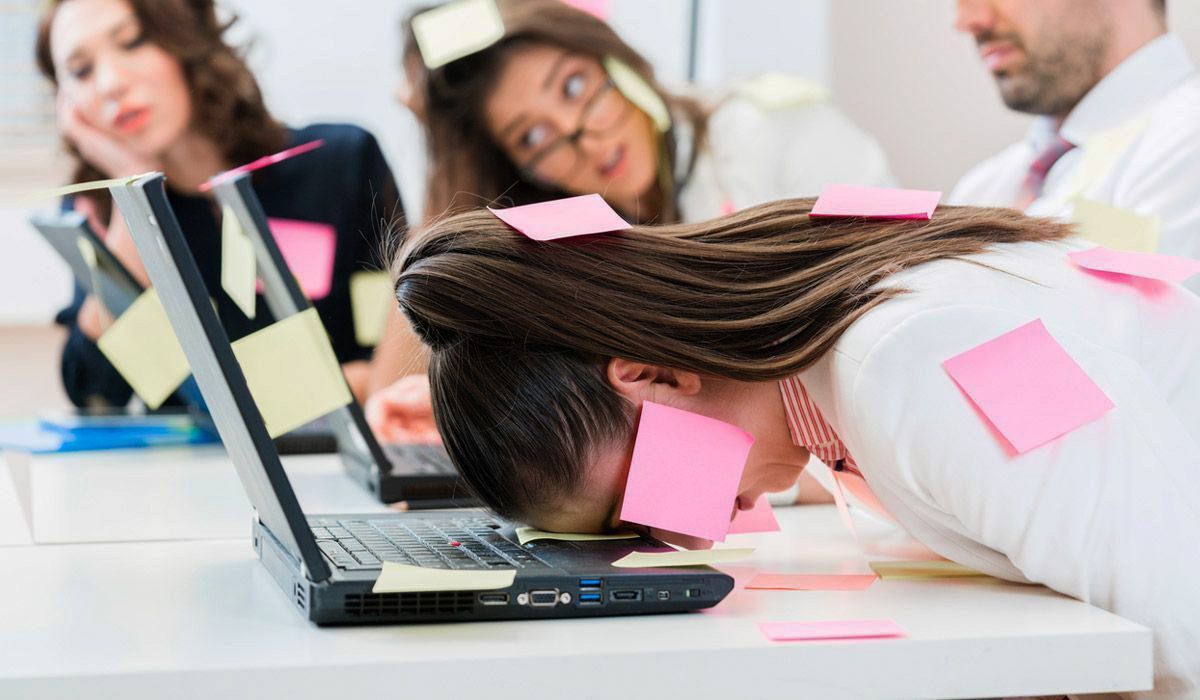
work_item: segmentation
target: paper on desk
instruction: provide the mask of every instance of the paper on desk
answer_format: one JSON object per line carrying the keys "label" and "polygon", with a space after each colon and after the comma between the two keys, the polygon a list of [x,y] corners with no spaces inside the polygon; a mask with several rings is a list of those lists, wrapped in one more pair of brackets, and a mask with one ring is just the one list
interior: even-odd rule
{"label": "paper on desk", "polygon": [[622,60],[610,55],[605,57],[603,65],[614,87],[630,102],[649,117],[659,133],[665,133],[671,127],[671,119],[669,111],[662,97],[641,74]]}
{"label": "paper on desk", "polygon": [[1110,249],[1149,253],[1157,250],[1161,227],[1161,221],[1158,215],[1146,216],[1083,197],[1077,197],[1074,201],[1073,219],[1080,237]]}
{"label": "paper on desk", "polygon": [[942,366],[967,397],[982,413],[1018,454],[1029,451],[1098,418],[1113,407],[1112,402],[1050,334],[1039,318],[945,361]]}
{"label": "paper on desk", "polygon": [[381,572],[372,589],[372,593],[402,593],[407,592],[492,590],[510,587],[515,579],[516,569],[486,570],[458,570],[426,568],[389,562],[384,562]]}
{"label": "paper on desk", "polygon": [[503,209],[488,208],[491,212],[511,227],[533,240],[547,241],[582,235],[597,234],[627,229],[631,227],[597,194],[590,194]]}
{"label": "paper on desk", "polygon": [[723,548],[704,550],[684,550],[649,552],[634,551],[613,562],[612,566],[620,568],[643,568],[712,565],[734,562],[745,558],[754,552],[754,548]]}
{"label": "paper on desk", "polygon": [[749,589],[772,590],[844,591],[861,591],[871,586],[879,577],[873,574],[800,574],[778,573],[763,573],[755,576],[745,588]]}
{"label": "paper on desk", "polygon": [[766,494],[762,494],[755,503],[753,508],[748,511],[737,511],[729,525],[728,534],[754,533],[765,532],[778,532],[780,528]]}
{"label": "paper on desk", "polygon": [[642,406],[621,512],[621,520],[715,541],[723,541],[730,526],[730,516],[736,499],[738,486],[754,437],[737,427],[709,417],[647,401]]}
{"label": "paper on desk", "polygon": [[760,631],[769,639],[773,641],[825,640],[850,639],[893,638],[907,637],[906,631],[891,619],[865,619],[860,620],[809,621],[795,622],[775,622],[759,623]]}
{"label": "paper on desk", "polygon": [[1200,260],[1152,253],[1143,253],[1120,250],[1113,250],[1103,247],[1096,247],[1087,250],[1070,252],[1067,257],[1075,264],[1091,270],[1129,275],[1172,282],[1180,282],[1200,272]]}
{"label": "paper on desk", "polygon": [[884,187],[861,187],[857,185],[846,185],[834,184],[825,186],[809,214],[815,217],[842,217],[855,216],[870,219],[927,219],[933,216],[933,211],[942,197],[942,193],[929,190],[903,190]]}
{"label": "paper on desk", "polygon": [[599,541],[629,539],[634,539],[640,537],[636,533],[626,532],[620,532],[608,534],[564,533],[545,532],[531,527],[520,527],[516,529],[516,534],[521,545],[532,541],[546,539],[568,541]]}
{"label": "paper on desk", "polygon": [[222,287],[248,319],[254,319],[256,314],[256,261],[252,243],[244,232],[232,209],[227,205],[222,207],[221,262],[221,281]]}
{"label": "paper on desk", "polygon": [[827,89],[817,83],[785,73],[777,72],[770,72],[758,76],[739,86],[738,93],[764,109],[774,110],[825,101],[830,97]]}
{"label": "paper on desk", "polygon": [[909,579],[949,578],[974,577],[987,577],[986,574],[954,562],[942,560],[920,560],[918,561],[873,561],[868,564],[878,575],[882,579],[888,580]]}
{"label": "paper on desk", "polygon": [[378,344],[387,321],[389,312],[397,303],[389,273],[382,271],[358,271],[350,275],[350,294],[356,341],[360,346],[369,347]]}
{"label": "paper on desk", "polygon": [[312,300],[325,297],[331,289],[336,243],[336,232],[333,226],[325,223],[275,218],[270,218],[268,224],[272,235],[288,267],[299,283],[305,295]]}
{"label": "paper on desk", "polygon": [[316,309],[309,308],[233,342],[233,350],[245,376],[252,395],[272,438],[277,437],[349,403],[352,398]]}
{"label": "paper on desk", "polygon": [[412,19],[411,26],[419,51],[427,68],[432,70],[488,47],[504,36],[504,25],[499,12],[493,0],[456,0],[417,15]]}
{"label": "paper on desk", "polygon": [[157,409],[190,374],[190,366],[172,328],[156,291],[152,288],[144,291],[106,331],[97,342],[98,347],[151,411]]}

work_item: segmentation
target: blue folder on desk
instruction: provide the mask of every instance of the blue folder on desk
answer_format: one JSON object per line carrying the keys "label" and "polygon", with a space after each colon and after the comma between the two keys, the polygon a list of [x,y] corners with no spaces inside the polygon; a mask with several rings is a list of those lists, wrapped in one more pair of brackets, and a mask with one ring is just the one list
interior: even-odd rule
{"label": "blue folder on desk", "polygon": [[34,422],[12,423],[0,426],[0,448],[20,450],[38,454],[94,450],[193,445],[214,443],[220,440],[215,432],[199,425],[187,415],[160,415],[127,416],[66,416],[42,419]]}

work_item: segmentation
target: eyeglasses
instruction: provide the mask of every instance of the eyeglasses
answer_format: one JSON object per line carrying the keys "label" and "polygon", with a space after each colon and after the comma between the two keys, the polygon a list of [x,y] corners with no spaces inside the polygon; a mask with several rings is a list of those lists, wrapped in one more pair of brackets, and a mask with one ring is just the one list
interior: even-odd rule
{"label": "eyeglasses", "polygon": [[610,81],[606,80],[587,101],[581,110],[576,129],[551,141],[533,154],[519,169],[523,176],[534,181],[551,184],[564,180],[575,174],[585,160],[580,141],[584,135],[601,135],[611,131],[622,124],[633,110],[631,104],[621,96]]}

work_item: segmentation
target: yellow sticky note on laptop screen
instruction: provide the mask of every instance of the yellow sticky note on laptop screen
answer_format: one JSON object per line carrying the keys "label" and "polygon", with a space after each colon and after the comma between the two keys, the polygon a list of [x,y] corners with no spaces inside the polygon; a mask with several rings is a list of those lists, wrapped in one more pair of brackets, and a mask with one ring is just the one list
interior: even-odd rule
{"label": "yellow sticky note on laptop screen", "polygon": [[190,366],[170,324],[156,291],[152,288],[142,293],[106,331],[98,340],[98,347],[151,411],[158,408],[190,374]]}
{"label": "yellow sticky note on laptop screen", "polygon": [[415,39],[426,67],[432,70],[488,47],[504,36],[504,25],[494,0],[456,0],[414,16],[411,25]]}
{"label": "yellow sticky note on laptop screen", "polygon": [[234,342],[233,350],[246,378],[250,391],[272,437],[276,437],[349,403],[352,398],[317,312],[311,308],[286,318]]}
{"label": "yellow sticky note on laptop screen", "polygon": [[379,341],[386,323],[389,311],[396,303],[389,273],[378,271],[362,271],[353,273],[350,278],[350,289],[355,336],[358,344],[367,347],[376,345]]}
{"label": "yellow sticky note on laptop screen", "polygon": [[1146,216],[1083,197],[1077,197],[1074,201],[1073,219],[1079,236],[1104,247],[1116,250],[1151,253],[1157,250],[1161,226],[1159,216]]}
{"label": "yellow sticky note on laptop screen", "polygon": [[233,210],[225,205],[222,210],[221,267],[221,283],[224,290],[248,318],[254,319],[256,314],[256,260],[252,244],[240,225]]}

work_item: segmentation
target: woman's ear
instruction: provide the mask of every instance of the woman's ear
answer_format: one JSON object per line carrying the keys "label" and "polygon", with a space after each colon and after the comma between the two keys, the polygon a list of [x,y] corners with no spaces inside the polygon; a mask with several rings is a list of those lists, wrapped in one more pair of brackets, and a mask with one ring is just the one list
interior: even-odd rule
{"label": "woman's ear", "polygon": [[636,405],[646,400],[668,403],[671,396],[693,396],[701,390],[701,379],[697,373],[612,357],[608,363],[606,370],[606,378],[615,391]]}

